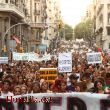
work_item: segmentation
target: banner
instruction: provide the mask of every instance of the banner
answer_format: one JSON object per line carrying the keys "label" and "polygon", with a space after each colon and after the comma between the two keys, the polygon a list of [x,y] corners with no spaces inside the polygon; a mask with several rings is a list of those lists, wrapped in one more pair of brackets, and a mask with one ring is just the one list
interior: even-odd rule
{"label": "banner", "polygon": [[59,53],[58,60],[58,69],[59,73],[64,72],[72,72],[72,53]]}
{"label": "banner", "polygon": [[87,53],[87,60],[88,64],[93,64],[102,63],[102,59],[101,52],[98,52],[94,53]]}
{"label": "banner", "polygon": [[29,58],[28,61],[38,61],[38,54],[34,53],[28,53]]}
{"label": "banner", "polygon": [[13,60],[20,61],[18,60],[24,61],[28,61],[29,59],[29,54],[27,53],[21,53],[13,52]]}
{"label": "banner", "polygon": [[13,52],[13,60],[17,61],[21,61],[19,60],[24,61],[39,61],[39,62],[44,60],[45,61],[51,60],[51,55],[49,54],[44,55],[41,57],[39,57],[39,55],[33,52],[31,53],[21,53]]}
{"label": "banner", "polygon": [[51,82],[52,82],[56,79],[58,71],[57,72],[57,68],[40,68],[40,77],[41,79],[45,79],[46,81],[50,83]]}
{"label": "banner", "polygon": [[31,94],[25,95],[21,97],[22,96],[10,96],[6,97],[6,100],[1,97],[0,100],[0,110],[109,110],[110,108],[110,100],[109,95],[100,94],[82,93],[78,93],[74,92],[72,93],[43,93]]}
{"label": "banner", "polygon": [[42,60],[46,61],[51,60],[51,55],[50,54],[46,54],[46,55],[41,56],[43,57],[38,57],[38,61],[44,61]]}
{"label": "banner", "polygon": [[0,64],[8,64],[8,57],[0,57]]}

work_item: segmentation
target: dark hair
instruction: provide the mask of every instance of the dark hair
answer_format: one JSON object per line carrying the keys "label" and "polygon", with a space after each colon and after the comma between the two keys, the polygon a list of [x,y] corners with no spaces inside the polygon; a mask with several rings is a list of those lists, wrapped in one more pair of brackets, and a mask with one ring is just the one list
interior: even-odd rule
{"label": "dark hair", "polygon": [[12,75],[8,75],[4,78],[6,79],[10,78],[13,79],[13,76]]}
{"label": "dark hair", "polygon": [[37,84],[37,85],[40,89],[40,83],[37,81],[33,82],[33,85],[36,84]]}
{"label": "dark hair", "polygon": [[11,86],[11,82],[9,80],[5,80],[2,82],[4,86],[5,82],[6,83],[10,84],[8,85]]}
{"label": "dark hair", "polygon": [[104,83],[100,80],[99,79],[94,82],[94,87],[97,88],[97,85],[99,81],[102,85],[103,87],[104,85]]}
{"label": "dark hair", "polygon": [[73,72],[69,77],[70,80],[74,79],[78,79],[80,77],[75,74]]}
{"label": "dark hair", "polygon": [[110,78],[110,73],[106,73],[106,78]]}
{"label": "dark hair", "polygon": [[90,73],[87,72],[83,74],[82,77],[82,78],[85,77],[90,78]]}

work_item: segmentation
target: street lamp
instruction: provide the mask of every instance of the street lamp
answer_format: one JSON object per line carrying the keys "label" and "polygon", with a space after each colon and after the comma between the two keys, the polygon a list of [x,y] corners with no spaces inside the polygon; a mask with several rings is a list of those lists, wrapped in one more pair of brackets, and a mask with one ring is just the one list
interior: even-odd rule
{"label": "street lamp", "polygon": [[5,38],[10,29],[11,29],[16,26],[24,24],[28,24],[26,23],[18,23],[13,25],[9,28],[8,28],[3,37],[2,45],[2,49],[5,45],[6,47],[5,42]]}

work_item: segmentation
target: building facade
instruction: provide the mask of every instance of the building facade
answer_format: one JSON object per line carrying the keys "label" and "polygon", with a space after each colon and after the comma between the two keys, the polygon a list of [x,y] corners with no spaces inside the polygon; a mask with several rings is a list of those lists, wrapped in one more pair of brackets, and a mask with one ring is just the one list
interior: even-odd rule
{"label": "building facade", "polygon": [[95,7],[96,5],[96,11],[95,9],[96,15],[96,41],[97,45],[103,49],[104,50],[110,49],[110,1],[108,0],[94,0],[95,5],[94,3]]}
{"label": "building facade", "polygon": [[46,22],[48,26],[48,28],[45,32],[45,36],[44,34],[45,38],[49,39],[47,40],[46,41],[44,38],[43,43],[47,45],[48,48],[50,44],[50,43],[54,41],[52,40],[56,41],[53,39],[55,39],[60,36],[59,35],[58,25],[61,18],[60,0],[46,0],[47,5],[46,14],[47,12],[47,17]]}
{"label": "building facade", "polygon": [[43,32],[45,32],[47,24],[46,23],[47,15],[46,8],[47,10],[47,5],[46,0],[28,0],[27,5],[26,3],[29,15],[28,17],[29,19],[29,21],[28,21],[30,25],[30,35],[28,44],[29,46],[29,51],[36,51],[36,48],[37,50],[39,46],[42,42],[43,36]]}
{"label": "building facade", "polygon": [[[29,37],[27,32],[28,28],[28,24],[26,22],[24,18],[26,17],[28,13],[27,14],[26,4],[25,6],[26,2],[25,0],[1,0],[0,3],[0,52],[2,55],[3,51],[5,45],[7,53],[9,53],[12,49],[12,51],[16,51],[17,47],[16,49],[16,44],[15,40],[11,37],[15,36],[20,37],[18,38],[22,41],[21,44],[26,50],[28,49],[27,42],[23,43],[25,41],[22,39],[28,39],[28,37]],[[24,25],[17,25],[18,23],[22,23]]]}
{"label": "building facade", "polygon": [[29,41],[28,43],[30,48],[28,49],[31,51],[36,51],[34,50],[39,49],[39,45],[45,45],[43,46],[49,47],[50,43],[52,39],[58,36],[58,21],[61,15],[60,10],[60,0],[28,0],[27,4],[27,8],[28,10],[31,29],[31,35],[30,33],[31,38],[30,36]]}
{"label": "building facade", "polygon": [[[0,45],[1,51],[0,53],[2,53],[4,46],[7,48],[7,52],[11,51],[9,50],[16,51],[20,50],[20,46],[25,52],[30,51],[28,52],[36,51],[36,49],[38,49],[40,44],[42,44],[48,47],[52,38],[58,37],[58,21],[61,15],[60,10],[59,0],[1,0],[0,3]],[[15,39],[11,38],[14,36],[17,36],[21,42],[20,41],[19,46],[16,42]]]}

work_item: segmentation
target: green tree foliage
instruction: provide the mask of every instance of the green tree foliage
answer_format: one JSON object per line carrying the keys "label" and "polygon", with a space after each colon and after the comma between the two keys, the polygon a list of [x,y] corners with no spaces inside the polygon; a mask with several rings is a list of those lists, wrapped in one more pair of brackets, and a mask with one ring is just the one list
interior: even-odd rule
{"label": "green tree foliage", "polygon": [[94,24],[93,20],[88,19],[87,21],[83,22],[82,22],[77,25],[76,26],[74,29],[74,37],[77,38],[83,38],[88,41],[91,40],[91,39],[94,35]]}
{"label": "green tree foliage", "polygon": [[64,28],[63,26],[60,32],[61,39],[62,38],[64,38],[64,36],[66,40],[71,40],[73,37],[73,29],[70,25],[66,24],[65,23]]}
{"label": "green tree foliage", "polygon": [[65,39],[67,40],[71,40],[73,37],[73,28],[70,26],[66,24],[65,25]]}

